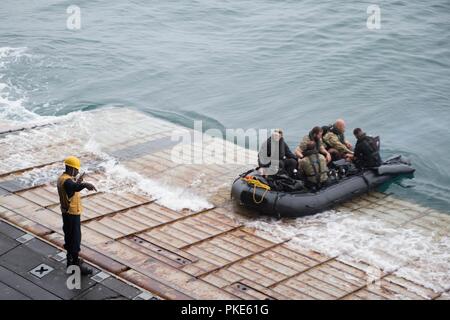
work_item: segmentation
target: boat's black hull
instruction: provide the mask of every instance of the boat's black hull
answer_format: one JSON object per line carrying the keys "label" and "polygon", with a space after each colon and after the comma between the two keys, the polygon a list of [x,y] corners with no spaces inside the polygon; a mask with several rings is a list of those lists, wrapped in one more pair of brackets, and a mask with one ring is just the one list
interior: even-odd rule
{"label": "boat's black hull", "polygon": [[[365,170],[359,174],[345,178],[338,183],[330,186],[314,193],[309,193],[295,192],[291,193],[285,192],[269,191],[264,194],[264,190],[260,188],[255,189],[242,179],[236,179],[233,184],[231,192],[232,198],[240,204],[252,209],[262,214],[279,217],[298,217],[315,214],[330,208],[337,204],[344,202],[356,196],[363,194],[392,179],[400,175],[415,172],[409,163],[405,162],[402,158],[397,158],[400,160],[384,165],[379,172],[376,170]],[[261,203],[255,203],[254,198],[259,200],[264,196]],[[255,191],[255,197],[252,195]]]}

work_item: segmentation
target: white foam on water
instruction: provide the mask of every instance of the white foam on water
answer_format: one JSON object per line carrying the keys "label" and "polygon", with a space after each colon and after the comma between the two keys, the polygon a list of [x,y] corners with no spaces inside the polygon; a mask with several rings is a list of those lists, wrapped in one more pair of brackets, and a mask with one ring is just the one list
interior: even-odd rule
{"label": "white foam on water", "polygon": [[60,175],[63,168],[63,163],[41,168],[37,168],[25,172],[19,176],[18,180],[25,185],[32,186],[36,186],[45,184],[56,181],[56,178]]}
{"label": "white foam on water", "polygon": [[434,233],[427,233],[422,229],[404,226],[395,228],[382,220],[365,215],[361,216],[346,212],[328,211],[319,215],[289,220],[260,219],[246,221],[245,225],[267,232],[272,236],[281,240],[292,239],[289,244],[295,247],[309,248],[325,254],[331,257],[338,257],[345,260],[362,261],[387,272],[393,272],[397,275],[429,288],[437,292],[442,292],[450,289],[450,240],[448,235],[438,235]]}
{"label": "white foam on water", "polygon": [[178,211],[185,209],[193,211],[198,211],[213,207],[209,202],[187,189],[180,188],[160,181],[148,178],[136,172],[135,173],[113,159],[100,163],[99,166],[103,168],[106,175],[106,179],[100,182],[100,190],[107,191],[122,191],[148,195],[156,199],[156,203],[173,210]]}
{"label": "white foam on water", "polygon": [[0,68],[4,67],[9,63],[13,62],[17,62],[20,58],[25,57],[30,58],[33,56],[27,52],[29,50],[25,47],[0,47]]}
{"label": "white foam on water", "polygon": [[100,191],[118,192],[130,192],[138,194],[144,194],[156,199],[156,203],[176,211],[187,209],[195,212],[213,207],[209,202],[187,189],[180,188],[158,180],[151,179],[127,168],[112,157],[102,151],[101,147],[94,139],[90,139],[84,146],[84,150],[92,153],[103,160],[96,166],[102,168],[107,178],[100,181],[99,188]]}
{"label": "white foam on water", "polygon": [[[2,150],[0,166],[0,171],[7,172],[52,162],[60,160],[64,157],[74,152],[79,151],[81,146],[85,143],[86,137],[86,131],[81,124],[82,120],[80,117],[81,112],[75,112],[58,118],[59,125],[52,124],[37,130],[27,130],[21,131],[15,134],[4,135],[0,141],[0,149]],[[61,125],[65,126],[62,129]]]}
{"label": "white foam on water", "polygon": [[36,63],[35,56],[29,53],[27,47],[20,47],[16,48],[10,47],[0,47],[0,131],[15,129],[15,128],[30,127],[49,123],[55,121],[58,117],[50,116],[41,116],[28,109],[31,106],[27,92],[23,90],[12,80],[9,72],[11,67],[22,64],[32,64]]}
{"label": "white foam on water", "polygon": [[[11,171],[61,159],[70,154],[90,154],[95,159],[95,167],[103,169],[106,176],[105,180],[100,181],[99,190],[117,192],[128,191],[140,194],[145,194],[155,198],[157,203],[176,211],[185,209],[193,211],[197,211],[213,207],[209,202],[188,189],[180,188],[164,182],[148,178],[131,170],[103,151],[102,142],[96,140],[98,119],[95,113],[75,112],[57,118],[59,123],[35,130],[24,131],[13,135],[7,135],[1,140],[0,145],[2,152],[2,162],[0,166],[4,171]],[[32,180],[33,185],[54,181],[55,177],[55,170],[34,169],[28,172],[22,177],[24,183],[31,183],[27,179]],[[87,168],[88,172],[96,168]],[[51,147],[59,144],[58,148]]]}
{"label": "white foam on water", "polygon": [[31,58],[31,55],[27,53],[27,48],[21,47],[17,48],[7,47],[0,47],[0,121],[7,121],[12,122],[36,120],[40,117],[25,108],[25,103],[28,101],[25,93],[11,83],[5,74],[10,64],[19,63],[21,58]]}
{"label": "white foam on water", "polygon": [[[7,122],[10,124],[13,124],[26,121],[41,120],[38,115],[30,111],[25,108],[25,104],[28,98],[22,94],[22,97],[16,98],[11,97],[11,91],[18,91],[17,89],[12,87],[12,85],[6,83],[0,82],[0,121]],[[0,73],[0,81],[2,79]]]}
{"label": "white foam on water", "polygon": [[26,53],[27,49],[26,47],[0,47],[0,59],[4,59],[6,57],[15,57],[15,58],[23,56],[28,56],[30,55]]}

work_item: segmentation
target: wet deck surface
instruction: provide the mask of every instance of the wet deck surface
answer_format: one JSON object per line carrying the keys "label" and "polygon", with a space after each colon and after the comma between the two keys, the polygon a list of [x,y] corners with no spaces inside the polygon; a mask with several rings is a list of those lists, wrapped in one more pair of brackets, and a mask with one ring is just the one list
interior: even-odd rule
{"label": "wet deck surface", "polygon": [[[69,117],[57,124],[19,131],[9,127],[7,132],[0,134],[0,151],[3,159],[0,164],[0,217],[58,246],[62,246],[61,215],[59,209],[55,181],[62,168],[62,160],[66,155],[75,154],[81,157],[84,166],[89,168],[85,180],[99,185],[99,193],[83,193],[84,213],[82,217],[83,249],[82,256],[100,267],[165,299],[449,299],[448,287],[433,290],[413,279],[402,277],[397,268],[388,272],[381,271],[365,261],[354,261],[297,245],[290,237],[278,237],[245,224],[249,213],[231,203],[229,195],[230,186],[236,176],[252,165],[245,164],[180,164],[172,161],[174,149],[191,147],[191,144],[177,144],[171,138],[174,132],[186,130],[175,125],[132,110],[124,109],[110,109],[85,113],[82,119]],[[438,238],[448,236],[450,216],[380,193],[371,193],[336,208],[337,212],[344,210],[355,217],[369,217],[383,221],[394,229],[407,227]],[[219,139],[211,138],[193,149],[219,149],[234,150],[237,157],[245,157],[248,163],[256,163],[256,153]],[[415,269],[414,261],[405,260],[403,268]],[[193,203],[183,209],[178,203]],[[385,255],[396,255],[394,251]]]}

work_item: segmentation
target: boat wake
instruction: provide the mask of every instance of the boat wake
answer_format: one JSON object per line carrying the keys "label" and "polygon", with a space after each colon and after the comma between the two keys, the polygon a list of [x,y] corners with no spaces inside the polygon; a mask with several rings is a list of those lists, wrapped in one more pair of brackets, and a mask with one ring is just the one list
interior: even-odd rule
{"label": "boat wake", "polygon": [[317,215],[291,220],[278,220],[266,218],[257,220],[247,219],[243,222],[248,226],[266,232],[278,239],[291,239],[290,245],[314,250],[347,261],[364,262],[376,267],[385,272],[392,273],[423,285],[437,292],[443,292],[450,289],[450,239],[447,234],[439,234],[435,232],[427,232],[413,225],[409,226],[394,227],[383,220],[365,215],[356,215],[350,212],[336,211],[328,211]]}

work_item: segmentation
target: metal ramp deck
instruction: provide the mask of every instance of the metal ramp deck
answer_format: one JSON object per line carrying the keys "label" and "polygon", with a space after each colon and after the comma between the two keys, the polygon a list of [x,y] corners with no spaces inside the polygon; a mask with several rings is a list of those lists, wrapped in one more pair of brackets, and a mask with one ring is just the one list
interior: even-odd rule
{"label": "metal ramp deck", "polygon": [[[62,169],[62,159],[69,154],[79,155],[88,171],[85,179],[99,186],[98,193],[83,193],[85,211],[82,222],[83,244],[82,257],[102,268],[165,299],[449,299],[448,289],[432,290],[414,279],[407,279],[395,270],[384,273],[367,261],[354,261],[299,245],[290,237],[280,238],[246,223],[248,213],[232,204],[229,198],[229,191],[233,179],[251,165],[239,163],[227,164],[191,164],[172,161],[176,148],[185,148],[233,151],[249,163],[256,163],[256,153],[217,138],[205,138],[202,145],[176,144],[171,138],[175,132],[185,132],[187,129],[133,110],[116,108],[86,112],[75,117],[67,116],[54,124],[27,129],[9,128],[0,134],[0,217],[61,248],[63,239],[55,180]],[[371,193],[336,208],[336,212],[344,211],[358,218],[370,217],[382,221],[394,229],[410,228],[439,239],[448,236],[450,216],[382,193]],[[404,267],[420,272],[420,266],[415,266],[413,261],[405,259]],[[193,203],[187,208],[183,208],[183,203]],[[385,255],[397,255],[394,251]]]}

